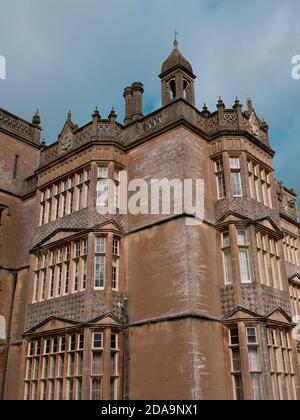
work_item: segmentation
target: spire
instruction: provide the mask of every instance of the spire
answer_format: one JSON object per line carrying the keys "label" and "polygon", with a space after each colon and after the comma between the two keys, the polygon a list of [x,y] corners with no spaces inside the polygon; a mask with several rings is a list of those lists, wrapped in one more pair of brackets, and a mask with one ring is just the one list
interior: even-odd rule
{"label": "spire", "polygon": [[71,110],[69,110],[67,117],[67,121],[71,122],[72,121],[72,117]]}
{"label": "spire", "polygon": [[39,115],[39,110],[38,108],[32,119],[32,124],[37,125],[39,126],[41,122],[40,113]]}
{"label": "spire", "polygon": [[179,48],[179,43],[177,38],[179,34],[178,33],[176,29],[175,31],[175,35],[173,43],[174,49],[179,49],[178,46]]}

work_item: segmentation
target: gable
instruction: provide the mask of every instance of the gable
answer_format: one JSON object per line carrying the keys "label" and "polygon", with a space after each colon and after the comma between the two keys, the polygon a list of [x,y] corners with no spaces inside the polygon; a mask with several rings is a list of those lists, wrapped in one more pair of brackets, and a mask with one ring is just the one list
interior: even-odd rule
{"label": "gable", "polygon": [[112,231],[112,232],[120,234],[120,233],[124,233],[124,229],[112,220],[108,220],[110,221],[106,221],[98,225],[93,229],[95,230],[100,229],[104,231]]}
{"label": "gable", "polygon": [[57,231],[52,235],[54,236],[48,237],[48,239],[42,244],[45,245],[50,245],[50,244],[70,238],[71,236],[77,233],[77,231],[67,231],[69,232],[63,231]]}
{"label": "gable", "polygon": [[121,321],[116,317],[112,314],[108,314],[89,322],[91,324],[93,324],[93,326],[116,326],[120,327]]}
{"label": "gable", "polygon": [[278,235],[282,236],[283,235],[282,232],[278,226],[268,217],[265,218],[259,219],[258,219],[255,221],[258,225],[271,231],[276,235],[278,236]]}
{"label": "gable", "polygon": [[267,320],[273,322],[289,325],[290,325],[292,321],[290,317],[280,308],[278,308],[269,315],[267,316]]}
{"label": "gable", "polygon": [[251,319],[256,320],[261,317],[259,315],[244,308],[240,307],[236,307],[233,311],[231,311],[228,315],[223,318],[223,320],[228,322],[235,321],[243,319]]}
{"label": "gable", "polygon": [[75,321],[67,320],[60,318],[52,317],[34,327],[25,333],[26,334],[37,334],[46,332],[62,330],[62,329],[71,328],[80,325],[80,323]]}

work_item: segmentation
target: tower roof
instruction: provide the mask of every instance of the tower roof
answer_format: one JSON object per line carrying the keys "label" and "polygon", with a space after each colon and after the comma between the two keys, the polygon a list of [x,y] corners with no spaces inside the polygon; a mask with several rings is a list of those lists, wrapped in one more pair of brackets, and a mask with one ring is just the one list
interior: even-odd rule
{"label": "tower roof", "polygon": [[186,71],[192,75],[194,75],[192,66],[179,50],[179,45],[177,39],[175,38],[173,45],[173,50],[169,57],[165,60],[162,66],[161,71],[161,75],[165,75],[164,74],[169,72],[178,67],[182,68]]}

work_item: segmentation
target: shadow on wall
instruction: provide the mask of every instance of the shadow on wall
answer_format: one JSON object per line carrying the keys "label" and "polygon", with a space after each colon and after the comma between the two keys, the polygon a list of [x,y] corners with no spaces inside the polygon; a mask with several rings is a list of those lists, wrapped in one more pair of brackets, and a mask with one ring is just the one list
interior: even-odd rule
{"label": "shadow on wall", "polygon": [[6,319],[2,316],[0,316],[0,340],[5,340],[6,338],[5,320]]}

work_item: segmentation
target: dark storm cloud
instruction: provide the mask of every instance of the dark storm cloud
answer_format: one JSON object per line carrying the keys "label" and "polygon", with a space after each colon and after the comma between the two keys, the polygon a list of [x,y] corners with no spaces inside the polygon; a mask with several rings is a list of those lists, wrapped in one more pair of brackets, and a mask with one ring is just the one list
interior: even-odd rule
{"label": "dark storm cloud", "polygon": [[298,0],[202,0],[77,0],[16,0],[8,1],[0,0],[0,55],[5,55],[7,63],[7,81],[0,80],[0,106],[25,118],[30,119],[36,107],[40,108],[43,120],[44,134],[48,142],[54,141],[64,122],[67,111],[71,108],[76,122],[80,125],[88,121],[95,105],[99,105],[102,115],[106,117],[113,105],[118,109],[119,119],[123,119],[123,88],[128,84],[138,80],[145,84],[145,111],[150,111],[160,106],[160,83],[157,77],[162,61],[169,53],[174,30],[178,29],[181,49],[192,64],[197,75],[197,99],[199,108],[205,100],[213,109],[220,94],[227,106],[231,106],[236,95],[245,103],[247,95],[252,96],[257,113],[266,119],[270,126],[272,146],[279,151],[275,160],[278,176],[300,192],[298,165],[300,146],[299,134],[300,122],[298,115],[300,96],[300,82],[291,78],[291,57],[300,53],[300,4]]}

